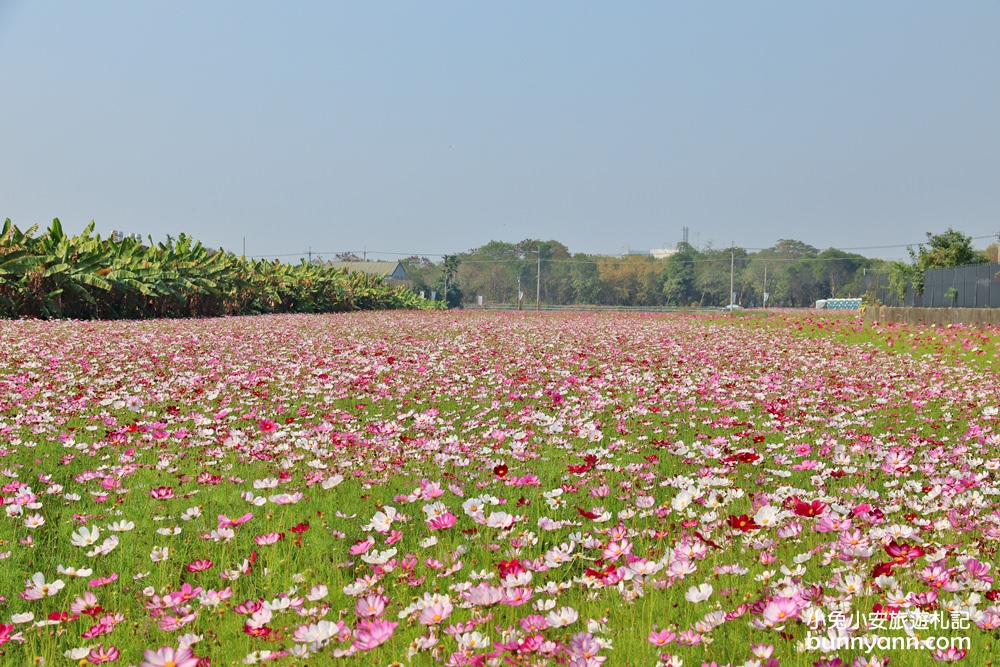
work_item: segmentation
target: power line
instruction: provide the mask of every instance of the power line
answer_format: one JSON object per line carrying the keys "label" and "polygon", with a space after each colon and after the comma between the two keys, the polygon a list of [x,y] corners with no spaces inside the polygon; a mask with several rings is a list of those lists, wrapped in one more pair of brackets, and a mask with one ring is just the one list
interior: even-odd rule
{"label": "power line", "polygon": [[[329,256],[334,257],[338,256],[384,255],[403,257],[444,257],[448,255],[461,255],[469,253],[427,253],[363,250],[346,250],[323,252],[310,250],[303,252],[253,255],[252,258],[258,259],[267,258]],[[591,255],[599,259],[542,259],[547,262],[578,263],[594,264],[606,259],[633,256],[649,256],[638,253],[608,253],[610,254]],[[832,250],[849,251],[876,250],[909,248],[926,244],[926,241],[913,243],[902,244],[832,248]],[[768,257],[766,261],[797,261],[801,259],[812,259],[818,261],[837,261],[845,258],[822,258],[814,256],[800,256],[798,257]],[[462,263],[509,263],[531,260],[520,259],[480,260],[462,259]],[[775,246],[765,247],[748,247],[738,248],[744,251],[775,251]],[[993,239],[998,238],[996,234],[970,237],[971,240]],[[693,262],[718,261],[715,257],[706,259],[688,260]]]}

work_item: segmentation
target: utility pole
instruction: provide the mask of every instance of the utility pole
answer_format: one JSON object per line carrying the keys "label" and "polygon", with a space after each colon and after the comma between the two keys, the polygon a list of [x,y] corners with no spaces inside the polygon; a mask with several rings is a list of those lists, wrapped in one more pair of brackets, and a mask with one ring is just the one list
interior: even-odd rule
{"label": "utility pole", "polygon": [[307,252],[308,258],[308,263],[311,264],[312,260],[312,254],[311,247],[310,245]]}
{"label": "utility pole", "polygon": [[767,266],[765,263],[764,269],[763,292],[763,305],[765,309],[767,306],[768,295],[766,287],[767,270]]}
{"label": "utility pole", "polygon": [[541,258],[540,251],[540,244],[537,251],[536,251],[538,255],[537,259],[536,282],[536,313],[540,308],[540,262]]}
{"label": "utility pole", "polygon": [[731,306],[733,305],[734,300],[734,242],[732,242],[731,247],[731,271],[730,294],[730,303],[729,314],[732,315],[734,310]]}
{"label": "utility pole", "polygon": [[517,310],[520,311],[521,309],[521,277],[522,276],[518,275],[517,282],[517,296],[516,294],[517,302]]}
{"label": "utility pole", "polygon": [[245,261],[246,251],[245,253],[246,245],[246,239],[244,235],[243,240],[243,251],[242,256]]}

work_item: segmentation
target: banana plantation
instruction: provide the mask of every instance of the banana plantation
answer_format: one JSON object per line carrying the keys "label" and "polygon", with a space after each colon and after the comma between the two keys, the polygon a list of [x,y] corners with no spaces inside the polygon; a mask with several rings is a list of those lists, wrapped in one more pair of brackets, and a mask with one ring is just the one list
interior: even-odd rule
{"label": "banana plantation", "polygon": [[196,317],[290,312],[311,313],[426,307],[432,305],[404,287],[387,285],[380,277],[314,264],[247,259],[221,250],[211,250],[185,235],[152,246],[130,237],[120,241],[95,236],[93,221],[79,236],[66,236],[58,219],[39,235],[37,224],[22,232],[8,218],[0,231],[0,317],[131,319],[165,317]]}

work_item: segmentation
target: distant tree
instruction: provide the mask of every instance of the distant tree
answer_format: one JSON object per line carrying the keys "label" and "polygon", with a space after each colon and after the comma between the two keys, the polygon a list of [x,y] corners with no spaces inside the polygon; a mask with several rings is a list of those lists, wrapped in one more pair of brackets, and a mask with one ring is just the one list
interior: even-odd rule
{"label": "distant tree", "polygon": [[812,258],[802,258],[786,267],[781,277],[783,294],[791,307],[802,307],[812,305],[816,300],[825,296],[826,287],[817,279],[816,264],[821,263]]}
{"label": "distant tree", "polygon": [[988,246],[983,252],[987,257],[990,262],[1000,262],[1000,244],[994,242]]}
{"label": "distant tree", "polygon": [[683,243],[678,244],[678,252],[666,259],[666,267],[662,274],[662,293],[668,305],[689,305],[697,296],[695,280],[696,276],[695,267],[698,253],[690,244]]}
{"label": "distant tree", "polygon": [[457,255],[445,255],[443,259],[442,268],[442,273],[436,281],[434,285],[434,289],[437,293],[438,297],[445,301],[448,308],[457,308],[462,306],[464,296],[458,281],[458,270],[461,260]]}
{"label": "distant tree", "polygon": [[573,292],[573,302],[577,304],[596,304],[600,302],[601,288],[602,284],[598,267],[598,258],[581,253],[573,255],[574,262],[570,265],[570,276]]}
{"label": "distant tree", "polygon": [[[827,286],[826,297],[836,297],[846,286],[855,284],[855,280],[859,270],[869,265],[871,261],[860,255],[830,248],[817,255],[817,259],[822,261],[814,262],[814,269],[816,281]],[[857,286],[860,293],[859,280]]]}
{"label": "distant tree", "polygon": [[401,260],[401,262],[407,275],[407,279],[411,282],[411,289],[416,293],[424,292],[426,298],[428,298],[435,282],[442,272],[443,269],[426,257],[411,256]]}
{"label": "distant tree", "polygon": [[778,254],[799,257],[807,257],[819,255],[819,250],[816,248],[799,240],[780,239],[770,250]]}
{"label": "distant tree", "polygon": [[924,273],[927,269],[936,268],[941,268],[984,263],[988,261],[986,254],[976,250],[972,246],[972,237],[950,228],[941,234],[926,233],[927,245],[919,244],[915,250],[909,246],[908,251],[915,270],[913,277],[915,291],[922,295],[924,286]]}

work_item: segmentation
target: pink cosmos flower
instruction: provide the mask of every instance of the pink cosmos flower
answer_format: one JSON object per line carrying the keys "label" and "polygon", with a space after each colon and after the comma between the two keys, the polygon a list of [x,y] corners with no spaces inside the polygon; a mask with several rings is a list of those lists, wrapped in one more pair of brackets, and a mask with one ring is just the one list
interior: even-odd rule
{"label": "pink cosmos flower", "polygon": [[99,613],[102,609],[98,603],[98,598],[92,593],[88,591],[81,596],[78,596],[71,605],[71,612],[75,614]]}
{"label": "pink cosmos flower", "polygon": [[236,519],[230,519],[224,515],[220,514],[218,516],[218,529],[230,527],[235,527],[247,522],[253,518],[253,514],[249,512]]}
{"label": "pink cosmos flower", "polygon": [[98,587],[112,583],[118,579],[118,573],[113,573],[106,577],[101,577],[93,579],[88,582],[88,586],[92,588]]}
{"label": "pink cosmos flower", "polygon": [[278,427],[277,423],[269,419],[263,419],[258,422],[258,426],[261,432],[266,433],[270,433],[276,430]]}
{"label": "pink cosmos flower", "polygon": [[444,530],[450,528],[456,524],[457,517],[450,512],[446,512],[427,521],[426,524],[431,530]]}
{"label": "pink cosmos flower", "polygon": [[114,626],[111,622],[106,623],[103,617],[99,622],[91,627],[81,635],[84,639],[90,639],[110,633],[114,630]]}
{"label": "pink cosmos flower", "polygon": [[419,615],[418,620],[420,624],[429,626],[438,624],[447,619],[451,614],[453,610],[453,605],[446,600],[442,600],[427,606],[422,609]]}
{"label": "pink cosmos flower", "polygon": [[968,652],[964,649],[957,649],[953,647],[950,647],[945,650],[937,649],[932,652],[931,655],[936,661],[945,662],[956,662],[962,660]]}
{"label": "pink cosmos flower", "polygon": [[364,651],[373,649],[389,640],[391,638],[398,623],[380,619],[373,621],[363,620],[359,622],[354,634],[352,645],[352,649]]}
{"label": "pink cosmos flower", "polygon": [[537,614],[531,614],[524,617],[519,621],[520,626],[525,632],[532,633],[537,633],[543,631],[549,627],[549,624],[547,620],[544,616]]}
{"label": "pink cosmos flower", "polygon": [[387,597],[375,593],[371,593],[358,599],[356,606],[356,615],[361,618],[378,617],[384,613],[385,607],[389,600]]}
{"label": "pink cosmos flower", "polygon": [[15,626],[12,624],[6,624],[0,623],[0,646],[2,646],[13,638],[12,635]]}
{"label": "pink cosmos flower", "polygon": [[673,632],[668,629],[662,629],[658,631],[651,631],[647,639],[648,642],[656,646],[663,646],[669,644],[674,641],[677,637],[676,633]]}
{"label": "pink cosmos flower", "polygon": [[165,487],[161,486],[150,490],[150,497],[154,499],[169,499],[174,497],[174,493],[172,487]]}
{"label": "pink cosmos flower", "polygon": [[368,551],[375,544],[375,540],[370,537],[364,540],[358,541],[349,548],[350,555],[359,555]]}
{"label": "pink cosmos flower", "polygon": [[234,607],[234,611],[239,614],[251,615],[259,611],[263,608],[263,601],[259,599],[255,600],[248,600]]}
{"label": "pink cosmos flower", "polygon": [[259,535],[254,537],[254,542],[259,546],[273,545],[283,538],[285,534],[278,532],[272,532],[267,534]]}
{"label": "pink cosmos flower", "polygon": [[211,568],[215,564],[209,559],[197,559],[186,566],[187,572],[194,573],[201,572]]}
{"label": "pink cosmos flower", "polygon": [[86,659],[92,664],[99,664],[112,661],[117,660],[120,655],[119,651],[115,646],[110,646],[106,648],[102,645],[92,648]]}
{"label": "pink cosmos flower", "polygon": [[799,611],[799,607],[796,601],[791,598],[783,597],[774,597],[767,603],[762,612],[762,616],[765,623],[768,627],[773,627],[793,619],[798,616]]}
{"label": "pink cosmos flower", "polygon": [[144,651],[143,660],[139,667],[198,667],[199,658],[192,653],[190,649],[185,649],[177,650],[171,647],[162,647],[155,651],[151,650]]}

